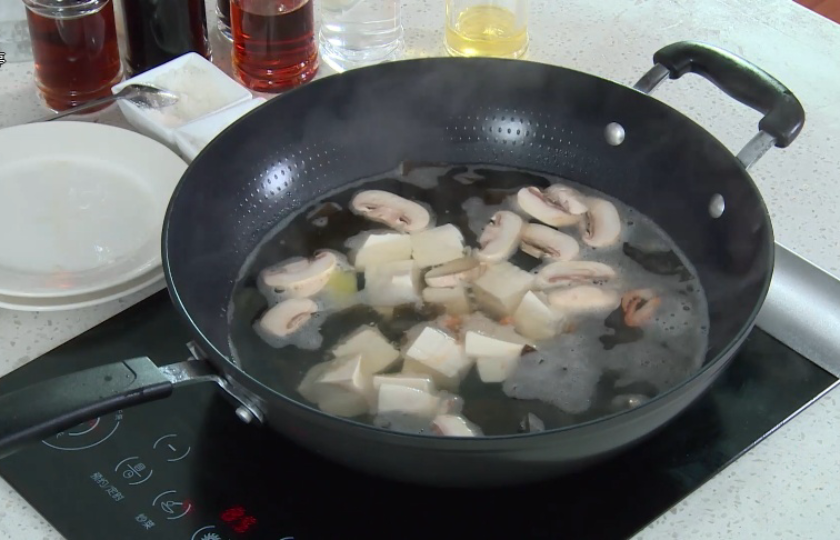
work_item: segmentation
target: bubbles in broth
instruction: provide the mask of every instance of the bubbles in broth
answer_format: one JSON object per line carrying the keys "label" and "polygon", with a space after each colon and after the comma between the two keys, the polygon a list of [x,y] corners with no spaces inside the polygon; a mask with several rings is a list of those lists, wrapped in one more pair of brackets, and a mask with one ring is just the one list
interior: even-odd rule
{"label": "bubbles in broth", "polygon": [[682,381],[701,366],[707,349],[708,312],[704,292],[689,261],[657,225],[634,209],[604,194],[561,178],[495,166],[406,164],[391,173],[360,181],[327,196],[278,224],[247,260],[231,304],[231,350],[238,365],[264,383],[325,412],[398,431],[454,436],[490,436],[551,429],[583,422],[637,406]]}

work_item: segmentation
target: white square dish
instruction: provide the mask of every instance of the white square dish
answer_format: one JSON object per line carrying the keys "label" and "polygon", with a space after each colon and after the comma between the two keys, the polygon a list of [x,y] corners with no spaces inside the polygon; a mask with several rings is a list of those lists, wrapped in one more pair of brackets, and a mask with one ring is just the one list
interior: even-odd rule
{"label": "white square dish", "polygon": [[174,131],[175,142],[183,157],[189,161],[193,160],[205,146],[229,126],[241,117],[267,100],[263,98],[256,98],[227,108],[223,110],[184,125]]}
{"label": "white square dish", "polygon": [[143,107],[124,99],[118,101],[118,105],[128,121],[141,132],[171,146],[175,144],[174,133],[176,129],[229,107],[252,99],[251,92],[236,82],[211,62],[195,52],[189,52],[166,63],[124,81],[114,86],[111,92],[116,93],[129,84],[138,83],[153,85],[178,95],[179,99],[176,104],[159,109]]}

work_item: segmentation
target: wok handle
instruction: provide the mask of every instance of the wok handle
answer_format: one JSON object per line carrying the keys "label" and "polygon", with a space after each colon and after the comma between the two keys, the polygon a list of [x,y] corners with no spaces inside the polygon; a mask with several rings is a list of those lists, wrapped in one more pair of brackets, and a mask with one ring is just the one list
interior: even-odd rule
{"label": "wok handle", "polygon": [[805,121],[805,113],[799,101],[787,87],[763,70],[746,60],[720,48],[698,41],[682,41],[667,46],[655,53],[653,58],[655,65],[636,85],[636,89],[649,93],[668,76],[675,80],[687,73],[695,73],[706,78],[727,94],[742,103],[764,114],[758,129],[769,136],[777,147],[784,148],[791,144],[799,134]]}
{"label": "wok handle", "polygon": [[172,393],[173,383],[197,378],[192,375],[184,375],[186,369],[172,369],[187,364],[208,364],[204,362],[189,361],[159,368],[148,358],[137,358],[92,368],[51,379],[0,396],[0,459],[28,444],[36,442],[87,421],[123,408],[168,397]]}

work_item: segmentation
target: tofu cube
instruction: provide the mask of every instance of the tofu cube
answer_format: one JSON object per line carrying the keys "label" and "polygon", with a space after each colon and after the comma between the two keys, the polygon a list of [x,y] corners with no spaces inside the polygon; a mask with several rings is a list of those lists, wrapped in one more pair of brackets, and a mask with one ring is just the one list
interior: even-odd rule
{"label": "tofu cube", "polygon": [[511,315],[519,305],[522,299],[533,283],[534,279],[533,275],[508,262],[501,262],[489,266],[482,276],[473,283],[473,290],[477,302],[490,313],[501,317]]}
{"label": "tofu cube", "polygon": [[481,357],[477,359],[476,364],[479,377],[484,383],[499,383],[503,382],[513,374],[520,360],[520,355],[505,357],[501,356],[493,357]]}
{"label": "tofu cube", "polygon": [[450,414],[436,416],[433,420],[431,428],[434,433],[445,436],[474,437],[481,434],[481,431],[475,426],[466,420],[463,416]]}
{"label": "tofu cube", "polygon": [[381,265],[387,263],[408,260],[412,258],[412,240],[410,235],[396,232],[366,232],[349,240],[347,244],[358,246],[354,251],[353,262],[356,269],[362,271],[369,267]]}
{"label": "tofu cube", "polygon": [[430,304],[434,304],[442,306],[446,312],[455,315],[470,313],[470,305],[466,290],[462,287],[445,287],[443,288],[424,288],[422,295],[423,301]]}
{"label": "tofu cube", "polygon": [[435,228],[411,234],[412,250],[412,257],[419,267],[424,268],[438,265],[464,257],[465,246],[463,236],[458,228],[451,224],[447,224]]}
{"label": "tofu cube", "polygon": [[424,375],[405,373],[394,373],[396,374],[378,375],[374,376],[372,382],[374,390],[378,392],[380,387],[384,384],[400,385],[421,390],[428,393],[433,394],[437,392],[434,382],[430,376]]}
{"label": "tofu cube", "polygon": [[563,320],[562,315],[554,310],[548,303],[543,295],[529,290],[524,296],[520,304],[513,315],[514,324],[517,331],[524,336],[536,340],[550,339],[556,335]]}
{"label": "tofu cube", "polygon": [[420,389],[400,384],[385,383],[380,386],[378,393],[377,414],[402,413],[423,418],[433,418],[437,414],[440,404],[440,399],[433,394]]}
{"label": "tofu cube", "polygon": [[473,331],[467,331],[465,338],[465,351],[468,356],[476,358],[518,358],[521,354],[525,344],[520,340],[514,341],[500,337],[486,335]]}
{"label": "tofu cube", "polygon": [[463,376],[459,375],[448,377],[433,369],[425,364],[418,361],[407,358],[404,360],[401,374],[408,376],[427,376],[432,379],[434,385],[438,388],[451,391],[457,391]]}
{"label": "tofu cube", "polygon": [[448,389],[456,389],[461,380],[471,368],[473,362],[465,353],[462,345],[457,342],[454,338],[441,330],[428,326],[424,326],[410,331],[410,335],[416,334],[407,344],[403,352],[404,359],[403,372],[430,375],[438,387]]}
{"label": "tofu cube", "polygon": [[369,304],[374,307],[393,307],[406,304],[416,303],[420,302],[420,269],[413,261],[407,260],[388,263],[381,265],[370,267],[365,271],[365,291]]}
{"label": "tofu cube", "polygon": [[361,370],[367,374],[375,374],[391,368],[398,360],[400,355],[398,350],[387,340],[377,328],[369,326],[362,326],[340,343],[333,348],[332,353],[335,357],[340,357],[361,354]]}
{"label": "tofu cube", "polygon": [[298,387],[298,391],[308,400],[317,404],[320,410],[329,414],[344,417],[352,417],[362,415],[370,411],[373,396],[370,378],[361,369],[362,358],[361,354],[356,354],[339,358],[313,366]]}

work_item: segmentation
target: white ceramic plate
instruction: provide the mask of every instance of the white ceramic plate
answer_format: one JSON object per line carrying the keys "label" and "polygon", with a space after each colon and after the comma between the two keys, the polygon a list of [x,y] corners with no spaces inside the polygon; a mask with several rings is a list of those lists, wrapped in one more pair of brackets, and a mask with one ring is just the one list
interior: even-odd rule
{"label": "white ceramic plate", "polygon": [[116,287],[102,290],[98,292],[58,298],[22,298],[4,295],[0,294],[0,309],[6,309],[18,311],[50,312],[79,309],[94,306],[122,298],[145,289],[154,287],[156,291],[165,288],[165,281],[162,270],[157,269]]}
{"label": "white ceramic plate", "polygon": [[186,168],[186,163],[162,144],[125,129],[84,122],[47,122],[10,127],[0,131],[0,294],[6,297],[52,299],[91,294],[120,286],[160,268],[161,234],[165,212],[173,191]]}

